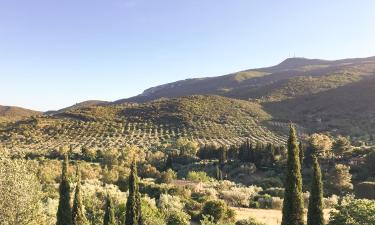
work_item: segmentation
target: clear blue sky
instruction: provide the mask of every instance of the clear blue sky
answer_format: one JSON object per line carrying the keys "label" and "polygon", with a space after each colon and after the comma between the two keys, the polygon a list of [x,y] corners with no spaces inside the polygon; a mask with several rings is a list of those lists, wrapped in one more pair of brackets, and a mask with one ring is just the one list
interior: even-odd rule
{"label": "clear blue sky", "polygon": [[224,0],[0,0],[0,105],[15,105],[40,110],[56,109],[89,99],[114,100],[135,95],[148,87],[191,77],[215,76],[250,68],[274,65],[291,55],[312,58],[335,59],[351,57],[365,57],[375,55],[375,0],[369,0]]}

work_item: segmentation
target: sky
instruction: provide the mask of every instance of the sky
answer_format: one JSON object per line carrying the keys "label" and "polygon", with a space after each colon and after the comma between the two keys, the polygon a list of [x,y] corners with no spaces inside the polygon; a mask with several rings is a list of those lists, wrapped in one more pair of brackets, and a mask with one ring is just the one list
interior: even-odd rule
{"label": "sky", "polygon": [[11,105],[44,111],[62,108],[86,100],[95,99],[112,101],[133,96],[150,87],[187,78],[217,76],[247,69],[274,65],[291,56],[326,59],[336,59],[375,56],[375,1],[369,0],[220,0],[0,0],[0,105]]}

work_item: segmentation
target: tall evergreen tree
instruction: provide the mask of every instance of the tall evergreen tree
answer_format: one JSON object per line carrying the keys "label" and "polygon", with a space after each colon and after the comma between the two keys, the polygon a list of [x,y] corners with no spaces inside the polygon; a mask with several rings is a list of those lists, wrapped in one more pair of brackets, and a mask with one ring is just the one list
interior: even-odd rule
{"label": "tall evergreen tree", "polygon": [[77,168],[77,176],[78,178],[76,187],[75,191],[75,195],[73,203],[72,215],[72,219],[73,225],[87,225],[88,223],[83,210],[83,206],[81,192],[81,176],[79,171]]}
{"label": "tall evergreen tree", "polygon": [[126,205],[125,225],[142,225],[143,223],[142,219],[141,206],[141,201],[138,184],[137,169],[136,162],[134,159],[131,166],[131,172],[129,178],[129,194]]}
{"label": "tall evergreen tree", "polygon": [[290,134],[288,142],[288,153],[286,177],[284,198],[282,214],[282,225],[304,225],[303,214],[303,208],[304,208],[302,192],[302,184],[301,167],[299,155],[299,150],[295,127],[291,123],[290,128]]}
{"label": "tall evergreen tree", "polygon": [[57,213],[57,225],[72,225],[72,212],[70,202],[70,185],[68,179],[68,166],[69,162],[68,157],[66,154],[62,165],[62,171],[61,180],[59,188],[59,195],[60,195],[58,208]]}
{"label": "tall evergreen tree", "polygon": [[103,225],[116,225],[114,210],[114,208],[112,200],[108,194],[106,201],[105,212],[104,218]]}
{"label": "tall evergreen tree", "polygon": [[308,214],[307,221],[307,225],[324,225],[323,208],[323,191],[322,176],[320,166],[318,162],[317,156],[313,156],[313,179],[311,185],[311,191],[309,199]]}
{"label": "tall evergreen tree", "polygon": [[304,147],[301,141],[299,144],[299,155],[301,166],[302,169],[304,162]]}

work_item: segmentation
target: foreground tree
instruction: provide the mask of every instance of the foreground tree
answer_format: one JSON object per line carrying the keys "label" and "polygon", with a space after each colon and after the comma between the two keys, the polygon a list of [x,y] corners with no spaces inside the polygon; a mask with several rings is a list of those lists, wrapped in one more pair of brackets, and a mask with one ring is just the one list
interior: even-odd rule
{"label": "foreground tree", "polygon": [[62,167],[62,171],[61,180],[59,188],[59,193],[60,195],[58,208],[57,215],[57,225],[72,225],[72,212],[70,202],[70,185],[68,179],[68,163],[69,165],[68,157],[66,154],[65,156]]}
{"label": "foreground tree", "polygon": [[290,127],[290,134],[288,142],[288,150],[287,169],[284,198],[282,214],[282,225],[304,225],[303,214],[303,208],[304,208],[302,192],[302,184],[301,167],[299,153],[299,148],[296,135],[296,130],[292,124]]}
{"label": "foreground tree", "polygon": [[72,219],[73,225],[87,225],[88,223],[88,222],[85,216],[83,206],[81,192],[81,177],[79,172],[77,168],[77,173],[78,177],[73,204],[72,215]]}
{"label": "foreground tree", "polygon": [[323,191],[322,176],[320,166],[318,162],[317,156],[313,156],[313,177],[311,187],[311,192],[310,194],[308,210],[307,225],[324,225],[323,206]]}
{"label": "foreground tree", "polygon": [[129,178],[129,194],[126,205],[125,225],[142,225],[142,224],[141,201],[138,184],[137,169],[136,162],[134,159],[131,166],[131,172]]}
{"label": "foreground tree", "polygon": [[103,225],[116,225],[114,210],[114,208],[112,200],[110,197],[111,196],[107,196],[105,209],[105,213],[104,218]]}
{"label": "foreground tree", "polygon": [[43,222],[39,221],[41,214],[40,206],[41,204],[40,200],[42,197],[41,186],[36,175],[33,171],[30,171],[30,164],[22,160],[12,160],[8,158],[2,158],[0,155],[0,224],[5,225],[43,224]]}

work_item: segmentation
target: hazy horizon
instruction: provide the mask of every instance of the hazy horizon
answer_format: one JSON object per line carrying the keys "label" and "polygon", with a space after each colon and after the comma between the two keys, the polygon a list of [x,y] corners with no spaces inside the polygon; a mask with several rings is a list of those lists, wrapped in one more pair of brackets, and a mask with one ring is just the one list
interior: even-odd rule
{"label": "hazy horizon", "polygon": [[0,88],[0,105],[11,105],[42,111],[59,109],[86,100],[101,100],[112,101],[140,94],[144,89],[166,83],[188,78],[218,76],[242,70],[275,65],[292,56],[332,60],[347,58],[369,57],[375,55],[375,30],[371,29],[375,20],[375,2],[369,0],[355,1],[326,1],[302,2],[294,0],[280,2],[239,0],[219,3],[213,0],[181,2],[169,0],[153,2],[143,0],[77,1],[69,0],[62,2],[38,0],[34,1],[0,2],[0,69],[2,88]]}

